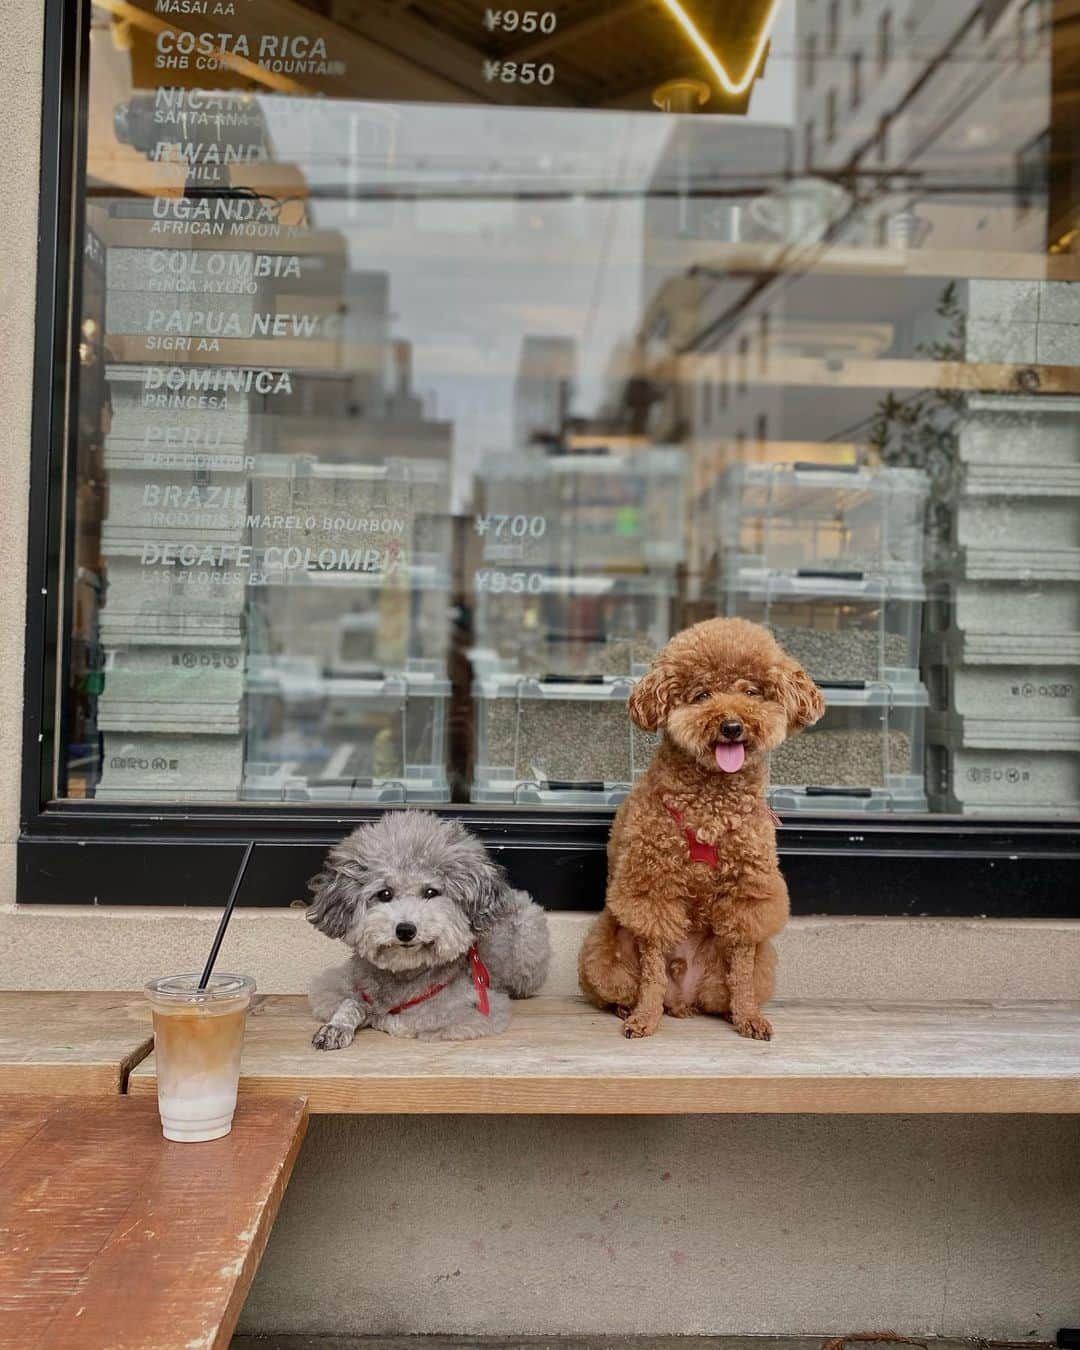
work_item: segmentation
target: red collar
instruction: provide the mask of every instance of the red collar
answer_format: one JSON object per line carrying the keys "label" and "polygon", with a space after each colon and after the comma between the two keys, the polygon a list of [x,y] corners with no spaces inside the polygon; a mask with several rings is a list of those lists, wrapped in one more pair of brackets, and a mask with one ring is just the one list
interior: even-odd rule
{"label": "red collar", "polygon": [[[477,996],[477,1007],[481,1015],[488,1016],[490,1008],[487,990],[490,984],[490,976],[486,966],[479,955],[478,949],[475,944],[468,951],[471,977]],[[422,993],[389,1009],[388,1014],[393,1015],[423,1003],[441,993],[447,986],[446,981],[432,986]],[[372,1001],[370,996],[361,990],[361,998],[369,1005]]]}
{"label": "red collar", "polygon": [[[687,843],[690,862],[703,862],[714,870],[718,869],[718,855],[716,845],[703,842],[691,828],[683,826],[683,831]],[[679,825],[683,825],[683,814],[665,801],[664,806],[671,818]],[[778,826],[782,823],[772,808],[767,808],[774,826]]]}

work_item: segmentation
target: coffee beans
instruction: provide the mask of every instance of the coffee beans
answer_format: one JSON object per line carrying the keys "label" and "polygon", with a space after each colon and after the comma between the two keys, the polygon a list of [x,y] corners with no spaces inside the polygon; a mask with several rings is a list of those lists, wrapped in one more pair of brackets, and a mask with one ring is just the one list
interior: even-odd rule
{"label": "coffee beans", "polygon": [[586,677],[590,676],[631,677],[635,666],[646,666],[656,654],[656,644],[646,638],[613,637],[605,641],[581,639],[554,640],[549,636],[538,635],[531,638],[511,634],[496,640],[496,649],[506,668],[541,678],[550,675]]}
{"label": "coffee beans", "polygon": [[600,698],[595,700],[495,698],[487,701],[486,742],[482,738],[480,755],[489,767],[509,768],[516,777],[527,780],[596,781],[607,783],[629,783],[646,765],[659,738],[639,731],[631,725],[622,699]]}
{"label": "coffee beans", "polygon": [[910,661],[907,640],[903,634],[891,633],[880,634],[876,631],[853,628],[835,629],[775,626],[772,630],[777,640],[792,657],[799,661],[811,676],[820,679],[881,681],[884,667],[905,667]]}
{"label": "coffee beans", "polygon": [[809,730],[786,742],[773,753],[771,759],[771,781],[776,786],[849,786],[856,787],[884,785],[885,775],[900,775],[913,773],[911,740],[907,732],[894,729],[887,732],[871,729]]}

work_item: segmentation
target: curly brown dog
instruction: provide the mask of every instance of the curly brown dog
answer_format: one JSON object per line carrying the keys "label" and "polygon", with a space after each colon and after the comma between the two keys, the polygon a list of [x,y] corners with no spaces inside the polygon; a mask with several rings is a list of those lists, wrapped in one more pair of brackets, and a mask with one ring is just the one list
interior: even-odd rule
{"label": "curly brown dog", "polygon": [[766,802],[768,756],[788,735],[820,719],[826,707],[818,688],[763,627],[741,619],[713,619],[693,626],[672,638],[634,689],[627,704],[631,719],[640,729],[664,733],[648,769],[616,812],[608,846],[609,876],[605,908],[587,935],[579,960],[580,987],[597,1006],[619,1010],[627,1038],[655,1033],[663,1010],[679,1018],[701,1011],[727,1017],[741,1036],[769,1040],[772,1028],[759,1009],[774,991],[775,954],[769,939],[781,931],[790,912],[787,889],[778,867],[774,817]]}

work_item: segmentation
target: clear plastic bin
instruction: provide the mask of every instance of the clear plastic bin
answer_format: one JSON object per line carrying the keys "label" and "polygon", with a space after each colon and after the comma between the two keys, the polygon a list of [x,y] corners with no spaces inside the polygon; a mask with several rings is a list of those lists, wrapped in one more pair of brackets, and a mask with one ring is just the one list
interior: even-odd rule
{"label": "clear plastic bin", "polygon": [[975,815],[991,815],[1012,818],[1070,818],[1080,814],[1080,750],[994,749],[961,748],[932,741],[928,748],[928,786],[935,811]]}
{"label": "clear plastic bin", "polygon": [[240,449],[250,446],[251,412],[262,405],[263,395],[245,388],[249,383],[256,391],[260,385],[254,375],[250,382],[244,369],[178,366],[167,360],[160,365],[108,365],[106,371],[111,409],[108,442],[137,441],[154,450],[205,450]]}
{"label": "clear plastic bin", "polygon": [[1014,472],[1017,465],[1058,466],[1080,468],[1080,397],[1039,394],[1035,396],[978,393],[967,395],[964,416],[958,429],[957,446],[961,461],[971,464],[1010,466]]}
{"label": "clear plastic bin", "polygon": [[474,684],[476,747],[472,801],[480,803],[518,803],[613,804],[622,799],[648,764],[659,738],[640,731],[629,719],[625,703],[633,686],[632,680],[544,681],[503,675],[484,678]]}
{"label": "clear plastic bin", "polygon": [[789,465],[747,464],[730,466],[719,484],[717,529],[727,576],[745,571],[796,571],[804,568],[898,574],[917,579],[921,576],[924,552],[924,512],[928,489],[927,475],[915,469],[881,469],[796,463]]}
{"label": "clear plastic bin", "polygon": [[934,642],[927,654],[926,677],[932,705],[941,713],[955,717],[956,743],[971,746],[1042,745],[1045,749],[1080,741],[1080,663],[1045,665],[962,664],[955,659],[955,644]]}
{"label": "clear plastic bin", "polygon": [[1080,468],[1067,483],[1010,466],[969,465],[954,519],[955,541],[960,553],[961,576],[969,580],[1080,579]]}
{"label": "clear plastic bin", "polygon": [[243,760],[243,737],[239,734],[196,734],[189,731],[176,734],[148,732],[131,733],[107,732],[103,735],[102,774],[95,796],[104,800],[152,800],[165,801],[235,800],[239,793]]}
{"label": "clear plastic bin", "polygon": [[[234,645],[242,635],[247,573],[230,560],[218,565],[183,565],[166,556],[159,540],[143,546],[127,545],[110,547],[105,554],[105,589],[99,625],[101,643],[115,647],[152,644],[205,646]],[[226,546],[215,545],[219,552]]]}
{"label": "clear plastic bin", "polygon": [[260,800],[305,800],[335,802],[446,802],[450,794],[445,765],[446,709],[451,686],[444,678],[399,675],[372,679],[324,677],[314,662],[254,660],[250,661],[248,684],[248,751],[242,796]]}
{"label": "clear plastic bin", "polygon": [[510,588],[515,574],[498,569],[483,569],[477,574],[474,607],[475,646],[470,655],[477,675],[511,671],[543,680],[549,676],[630,678],[643,672],[670,635],[673,579],[661,574],[630,576],[570,576],[531,572],[532,584]]}
{"label": "clear plastic bin", "polygon": [[769,803],[775,811],[782,814],[809,813],[867,814],[886,813],[927,813],[929,800],[924,792],[904,789],[894,790],[883,788],[860,787],[856,788],[776,788],[769,791]]}
{"label": "clear plastic bin", "polygon": [[629,454],[547,454],[534,451],[485,455],[477,470],[475,531],[481,536],[483,561],[498,564],[526,564],[586,572],[676,565],[685,558],[686,455],[679,447],[656,447]]}
{"label": "clear plastic bin", "polygon": [[306,456],[265,455],[257,457],[251,484],[252,543],[268,576],[279,570],[333,570],[389,573],[421,553],[448,557],[450,540],[449,493],[445,465],[434,461],[402,460],[379,464],[331,464]]}
{"label": "clear plastic bin", "polygon": [[924,587],[904,578],[869,577],[859,572],[826,572],[807,569],[795,572],[743,572],[725,585],[725,613],[767,625],[785,650],[801,663],[814,680],[859,680],[900,684],[917,684]]}
{"label": "clear plastic bin", "polygon": [[159,454],[145,455],[139,446],[105,449],[104,462],[107,475],[107,508],[102,527],[102,545],[107,551],[110,546],[169,540],[191,543],[238,542],[245,537],[248,503],[247,477],[236,456],[228,467],[214,467],[208,456],[183,455],[189,463],[158,467]]}
{"label": "clear plastic bin", "polygon": [[249,649],[254,656],[307,658],[327,675],[366,676],[406,672],[446,675],[450,630],[450,586],[441,559],[403,565],[388,577],[378,573],[297,571],[270,573],[266,584],[251,587],[247,617]]}
{"label": "clear plastic bin", "polygon": [[1080,589],[1071,581],[1022,581],[972,582],[960,581],[932,590],[927,609],[927,629],[933,641],[948,640],[953,658],[964,663],[979,662],[1019,665],[1057,664],[1080,661]]}
{"label": "clear plastic bin", "polygon": [[885,809],[900,810],[902,802],[920,799],[924,791],[923,775],[927,692],[922,685],[894,687],[854,682],[848,687],[821,682],[827,706],[822,720],[787,740],[771,756],[772,803],[780,809],[814,810],[831,797],[859,799],[859,790],[877,790],[883,801],[887,796],[893,805]]}
{"label": "clear plastic bin", "polygon": [[231,646],[210,647],[146,645],[105,650],[104,687],[98,701],[97,722],[101,730],[223,732],[240,733],[244,682],[244,654],[238,640]]}
{"label": "clear plastic bin", "polygon": [[[949,671],[948,680],[954,700],[959,697],[970,704],[977,695],[985,710],[959,711],[949,708],[932,711],[928,721],[928,734],[935,743],[969,749],[1080,750],[1080,715],[1078,705],[1076,671],[1068,672],[1073,678],[1063,678],[1065,672],[1058,670],[1057,678],[1036,682],[1031,671],[1019,673],[1025,677],[1009,682],[1002,681],[1003,670],[999,668]],[[1015,706],[1007,713],[993,710],[1007,701]]]}

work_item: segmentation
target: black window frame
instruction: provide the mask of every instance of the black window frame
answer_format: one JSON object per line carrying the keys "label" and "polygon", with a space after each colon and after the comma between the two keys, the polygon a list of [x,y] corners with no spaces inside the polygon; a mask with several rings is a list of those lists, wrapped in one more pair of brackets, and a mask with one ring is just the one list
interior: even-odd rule
{"label": "black window frame", "polygon": [[[75,429],[66,418],[77,369],[67,316],[78,312],[79,260],[84,243],[77,175],[83,155],[88,5],[80,0],[44,0],[45,37],[30,488],[20,825],[16,897],[19,904],[218,905],[224,901],[247,841],[256,843],[239,902],[244,905],[283,906],[300,901],[327,845],[380,810],[309,807],[270,809],[255,803],[197,806],[164,803],[140,810],[122,803],[50,799],[56,737],[57,689],[64,689],[68,592],[62,585],[60,519],[71,529],[73,511],[62,512],[65,463],[74,450]],[[1080,822],[934,816],[867,816],[786,819],[778,830],[781,859],[796,913],[845,915],[980,916],[1048,919],[1080,916]],[[517,884],[527,887],[550,909],[599,909],[603,898],[609,813],[562,810],[505,810],[449,806],[439,813],[463,818],[506,865]]]}

